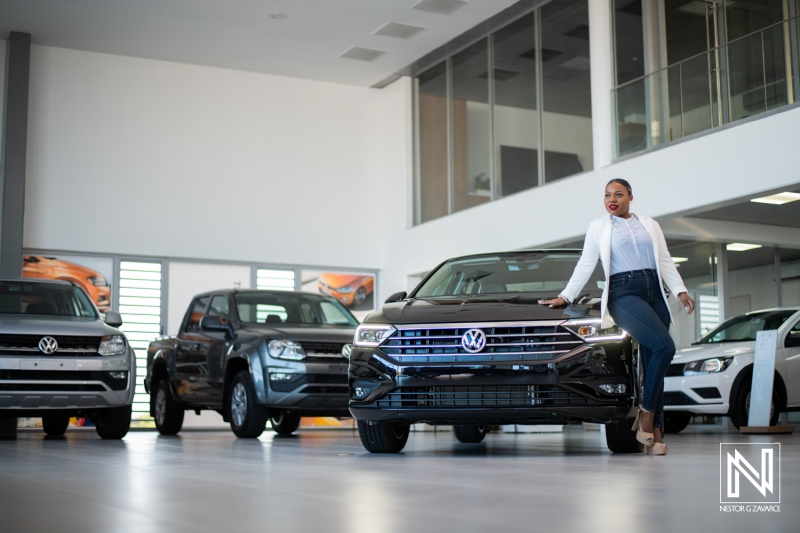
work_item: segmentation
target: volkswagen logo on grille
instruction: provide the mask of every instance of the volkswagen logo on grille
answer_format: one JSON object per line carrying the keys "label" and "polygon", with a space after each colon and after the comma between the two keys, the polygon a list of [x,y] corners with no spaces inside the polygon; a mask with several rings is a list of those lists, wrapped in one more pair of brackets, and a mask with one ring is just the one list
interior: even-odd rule
{"label": "volkswagen logo on grille", "polygon": [[353,345],[348,343],[349,344],[344,344],[342,348],[341,353],[344,357],[349,359],[353,348]]}
{"label": "volkswagen logo on grille", "polygon": [[470,329],[461,337],[461,346],[467,351],[471,353],[476,353],[482,351],[486,344],[486,335],[481,329]]}
{"label": "volkswagen logo on grille", "polygon": [[41,339],[38,344],[38,348],[45,354],[50,354],[55,353],[58,349],[58,344],[55,338],[47,336],[42,338]]}

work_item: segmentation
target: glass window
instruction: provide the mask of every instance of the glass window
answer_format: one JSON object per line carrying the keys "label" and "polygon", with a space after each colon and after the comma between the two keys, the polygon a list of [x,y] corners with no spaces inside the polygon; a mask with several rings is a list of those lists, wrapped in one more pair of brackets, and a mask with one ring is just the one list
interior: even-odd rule
{"label": "glass window", "polygon": [[[578,253],[515,253],[496,256],[478,256],[448,261],[437,270],[412,296],[420,298],[441,297],[459,297],[483,294],[512,294],[517,297],[522,293],[536,293],[540,296],[555,296],[565,288],[580,256]],[[604,286],[604,275],[599,262],[589,282],[585,288],[586,296],[599,297]]]}
{"label": "glass window", "polygon": [[229,311],[229,307],[228,298],[223,295],[215,295],[211,301],[207,315],[210,316],[215,316],[227,318]]}
{"label": "glass window", "polygon": [[588,0],[562,0],[545,5],[541,10],[541,36],[542,48],[559,54],[542,61],[543,129],[545,182],[549,182],[593,168],[592,141],[588,9]]}
{"label": "glass window", "polygon": [[312,294],[277,292],[242,292],[235,295],[236,307],[240,321],[248,323],[281,323],[301,325],[345,325],[354,326],[359,323],[344,306],[335,300]]}
{"label": "glass window", "polygon": [[800,306],[800,250],[780,248],[781,272],[781,304],[784,306]]}
{"label": "glass window", "polygon": [[190,333],[199,332],[200,330],[200,323],[204,314],[207,305],[209,301],[209,297],[207,296],[195,299],[195,300],[186,317],[186,324],[185,331]]}
{"label": "glass window", "polygon": [[491,194],[490,157],[490,131],[488,57],[488,41],[484,39],[453,56],[451,60],[452,78],[452,105],[451,109],[452,139],[453,209],[459,211],[489,201]]}
{"label": "glass window", "polygon": [[762,331],[777,330],[789,318],[795,314],[794,310],[786,311],[773,311],[736,316],[728,320],[699,340],[697,344],[706,344],[728,342],[755,341],[757,332]]}
{"label": "glass window", "polygon": [[642,0],[614,0],[614,27],[616,75],[617,84],[622,84],[640,77],[645,74]]}
{"label": "glass window", "polygon": [[[506,196],[537,186],[539,181],[539,114],[537,102],[536,38],[533,13],[518,20],[494,34],[494,105],[493,109],[495,174],[497,182],[495,190],[496,197]],[[551,59],[557,52],[542,49],[542,56]]]}
{"label": "glass window", "polygon": [[417,93],[418,169],[419,222],[424,222],[448,215],[449,178],[447,125],[447,88],[446,61],[443,61],[419,76],[417,80]]}
{"label": "glass window", "polygon": [[0,280],[0,314],[17,314],[97,318],[95,309],[85,292],[75,286],[49,283],[9,282]]}

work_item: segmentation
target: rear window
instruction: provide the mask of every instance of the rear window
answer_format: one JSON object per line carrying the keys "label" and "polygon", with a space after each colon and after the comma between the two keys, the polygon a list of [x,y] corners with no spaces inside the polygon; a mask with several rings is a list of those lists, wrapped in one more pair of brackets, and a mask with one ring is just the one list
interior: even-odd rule
{"label": "rear window", "polygon": [[74,317],[87,317],[96,318],[97,314],[90,300],[82,290],[73,286],[43,283],[13,282],[0,281],[0,314],[7,315],[42,315]]}

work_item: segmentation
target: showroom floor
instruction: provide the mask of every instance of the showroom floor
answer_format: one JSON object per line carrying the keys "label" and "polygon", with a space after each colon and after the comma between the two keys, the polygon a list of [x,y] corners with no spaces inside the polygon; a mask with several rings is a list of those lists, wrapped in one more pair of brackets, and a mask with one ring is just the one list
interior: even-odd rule
{"label": "showroom floor", "polygon": [[[579,425],[559,434],[490,434],[481,445],[456,444],[452,432],[413,433],[402,455],[370,455],[364,451],[356,434],[348,430],[306,430],[293,438],[278,438],[267,432],[258,440],[237,440],[228,431],[186,431],[179,437],[161,437],[152,432],[133,431],[121,442],[101,441],[92,431],[70,431],[64,439],[46,440],[41,432],[21,430],[16,441],[0,441],[0,531],[5,533],[54,531],[118,533],[260,531],[314,532],[331,531],[382,533],[420,531],[494,532],[499,531],[639,532],[684,531],[797,531],[800,506],[800,436],[750,437],[700,426],[670,438],[670,456],[610,455],[598,431],[584,431]],[[726,514],[719,511],[719,442],[749,441],[782,441],[783,501],[779,515]]]}

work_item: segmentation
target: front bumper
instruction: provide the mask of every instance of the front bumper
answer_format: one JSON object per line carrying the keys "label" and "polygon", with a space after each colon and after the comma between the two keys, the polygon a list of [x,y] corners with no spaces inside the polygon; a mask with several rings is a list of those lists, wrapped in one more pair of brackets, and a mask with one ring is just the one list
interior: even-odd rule
{"label": "front bumper", "polygon": [[[584,346],[553,362],[517,364],[508,363],[474,364],[449,364],[425,363],[401,364],[377,349],[359,348],[352,350],[350,366],[350,411],[355,419],[371,421],[405,421],[409,423],[493,425],[502,424],[563,424],[574,421],[607,422],[627,417],[634,405],[634,390],[629,367],[631,360],[630,341]],[[600,388],[601,384],[626,384],[626,393],[609,395]]]}
{"label": "front bumper", "polygon": [[[50,411],[63,411],[76,412],[130,405],[133,401],[136,370],[134,355],[130,347],[126,354],[121,356],[62,357],[52,356],[0,356],[0,414],[7,416],[39,416]],[[127,372],[125,379],[114,379],[109,372]]]}
{"label": "front bumper", "polygon": [[703,414],[719,416],[728,414],[730,393],[735,375],[727,371],[715,374],[704,374],[700,375],[667,377],[664,384],[665,404],[664,411],[685,411],[696,414]]}
{"label": "front bumper", "polygon": [[[272,409],[285,411],[298,412],[303,416],[332,416],[349,417],[348,403],[347,360],[342,358],[341,361],[325,362],[305,362],[292,364],[286,367],[270,366],[264,368],[264,376],[267,399],[266,404]],[[288,380],[275,380],[272,375],[291,376]]]}

